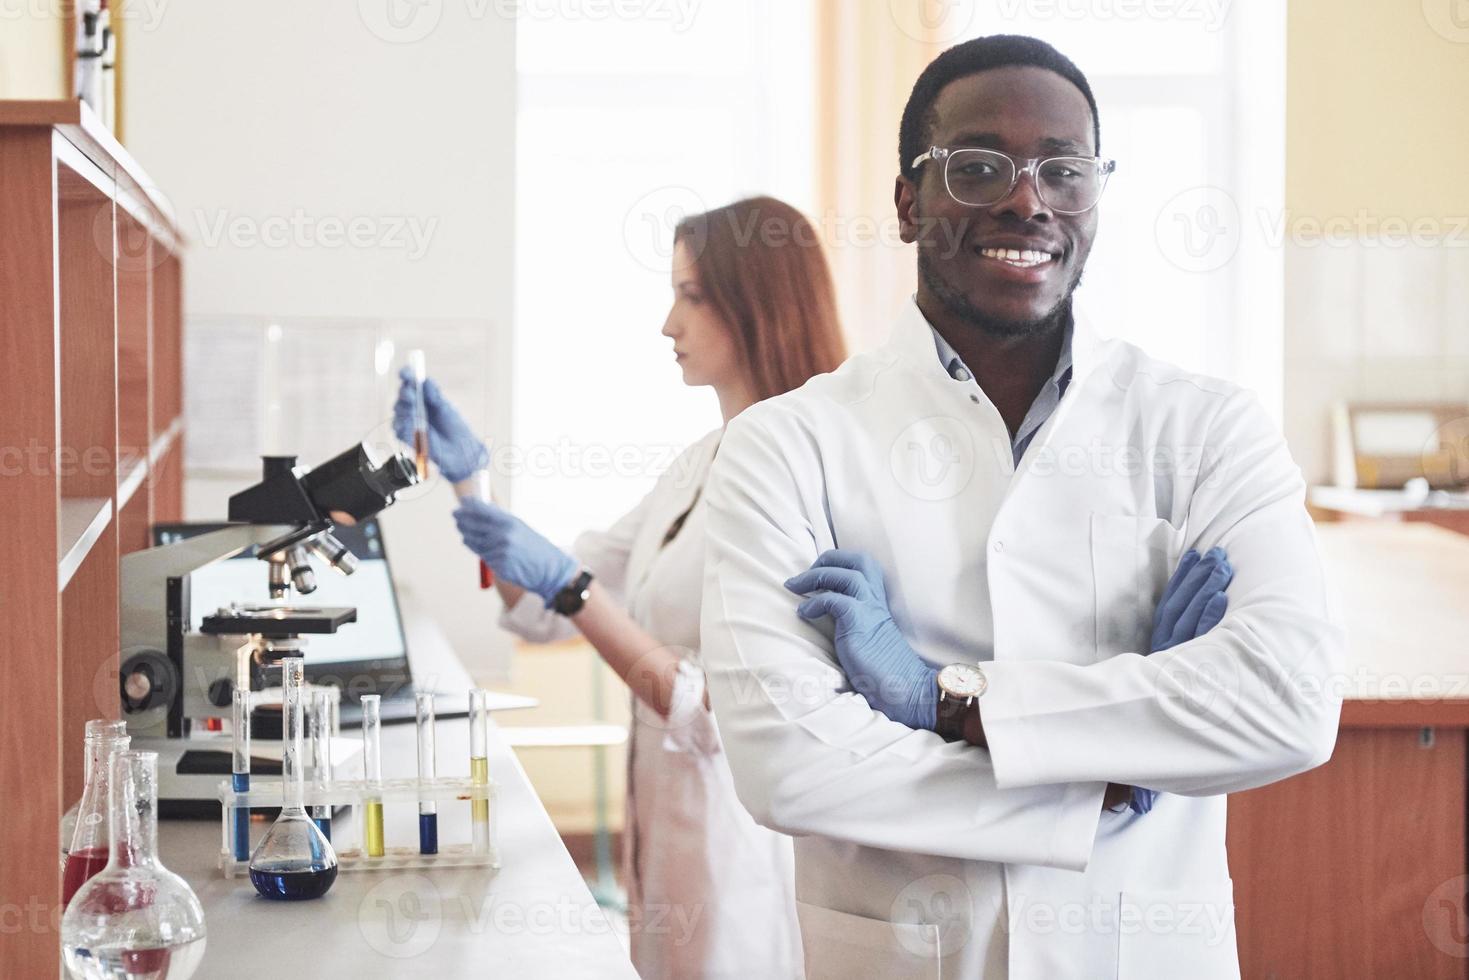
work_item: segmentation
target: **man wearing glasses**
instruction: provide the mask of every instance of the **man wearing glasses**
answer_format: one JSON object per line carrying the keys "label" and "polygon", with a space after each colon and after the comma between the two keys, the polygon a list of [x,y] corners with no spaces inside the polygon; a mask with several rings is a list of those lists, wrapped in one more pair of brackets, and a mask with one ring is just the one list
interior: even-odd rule
{"label": "man wearing glasses", "polygon": [[797,895],[809,977],[1237,977],[1232,891],[1225,851],[1225,794],[1265,784],[1323,763],[1333,749],[1340,702],[1330,693],[1344,638],[1328,603],[1299,471],[1255,398],[1231,384],[1161,363],[1126,343],[1098,339],[1072,311],[1112,162],[1099,158],[1100,120],[1085,76],[1048,44],[1029,38],[996,35],[947,50],[919,77],[902,120],[896,203],[905,241],[917,244],[919,290],[885,346],[731,421],[710,478],[703,649],[709,689],[740,797],[759,821],[796,837]]}

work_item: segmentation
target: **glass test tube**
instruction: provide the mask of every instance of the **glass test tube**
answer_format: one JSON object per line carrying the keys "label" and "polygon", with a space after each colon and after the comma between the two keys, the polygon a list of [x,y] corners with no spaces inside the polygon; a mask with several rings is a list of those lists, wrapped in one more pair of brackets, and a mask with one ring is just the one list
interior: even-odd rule
{"label": "glass test tube", "polygon": [[303,730],[303,715],[304,659],[300,657],[290,657],[281,659],[282,679],[282,764],[283,810],[303,810],[304,772],[302,768]]}
{"label": "glass test tube", "polygon": [[[420,692],[415,695],[417,726],[418,772],[420,787],[425,783],[431,783],[436,777],[435,714],[433,695],[427,692]],[[419,837],[421,854],[430,855],[438,853],[438,836],[437,807],[435,801],[421,799],[419,803]]]}
{"label": "glass test tube", "polygon": [[[325,687],[312,690],[309,726],[312,754],[313,784],[319,790],[325,790],[333,779],[331,744],[331,700],[329,691]],[[312,808],[311,817],[329,842],[331,838],[332,811],[330,804],[318,804]]]}
{"label": "glass test tube", "polygon": [[[369,789],[380,789],[382,780],[381,764],[380,695],[362,695],[361,700],[364,777]],[[381,796],[369,793],[366,802],[363,817],[364,849],[368,857],[382,857],[384,852],[383,806]]]}
{"label": "glass test tube", "polygon": [[[232,719],[233,750],[232,771],[232,789],[238,793],[249,792],[250,786],[251,691],[236,684],[233,690]],[[236,861],[248,861],[251,855],[249,827],[250,811],[248,807],[236,807],[232,816],[233,832],[233,856]]]}
{"label": "glass test tube", "polygon": [[[487,754],[488,732],[488,691],[477,688],[470,691],[470,773],[472,782],[481,785],[488,784],[488,761]],[[489,804],[487,799],[471,801],[472,827],[472,848],[474,854],[488,854],[490,847],[489,822]]]}
{"label": "glass test tube", "polygon": [[[477,490],[480,500],[486,503],[492,503],[491,475],[489,469],[485,468],[478,471],[475,475]],[[480,586],[483,591],[494,587],[494,573],[488,564],[480,559]]]}
{"label": "glass test tube", "polygon": [[424,383],[426,379],[426,362],[423,350],[413,350],[408,352],[408,363],[415,385],[414,430],[413,441],[418,475],[421,482],[428,479],[429,454],[427,413],[424,392]]}

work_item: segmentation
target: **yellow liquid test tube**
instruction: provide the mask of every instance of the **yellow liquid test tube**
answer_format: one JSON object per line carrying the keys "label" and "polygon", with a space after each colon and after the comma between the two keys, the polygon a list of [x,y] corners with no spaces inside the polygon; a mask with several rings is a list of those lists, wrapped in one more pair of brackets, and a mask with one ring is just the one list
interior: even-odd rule
{"label": "yellow liquid test tube", "polygon": [[[370,789],[381,787],[381,746],[380,695],[363,695],[361,699],[363,746],[364,780]],[[365,804],[363,816],[363,848],[368,857],[382,857],[385,853],[383,807],[381,799],[369,796]]]}
{"label": "yellow liquid test tube", "polygon": [[[478,785],[488,785],[489,773],[487,753],[488,735],[488,691],[477,688],[470,691],[470,767],[471,783]],[[471,800],[472,834],[472,851],[476,854],[488,854],[490,849],[489,800]]]}

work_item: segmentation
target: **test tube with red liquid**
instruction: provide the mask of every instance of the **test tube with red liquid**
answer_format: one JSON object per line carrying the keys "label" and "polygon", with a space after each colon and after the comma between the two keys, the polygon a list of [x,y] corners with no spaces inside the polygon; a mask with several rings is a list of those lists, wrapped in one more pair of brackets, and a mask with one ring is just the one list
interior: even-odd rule
{"label": "test tube with red liquid", "polygon": [[[490,473],[488,468],[477,471],[475,475],[477,494],[484,503],[493,503],[492,497]],[[494,573],[488,564],[481,559],[479,569],[481,590],[488,590],[494,586]]]}

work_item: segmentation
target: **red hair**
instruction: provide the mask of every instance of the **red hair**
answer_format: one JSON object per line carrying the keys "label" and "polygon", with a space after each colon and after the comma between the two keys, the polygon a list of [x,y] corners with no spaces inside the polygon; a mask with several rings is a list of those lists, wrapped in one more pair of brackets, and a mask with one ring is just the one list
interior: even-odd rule
{"label": "red hair", "polygon": [[774,198],[762,196],[743,200],[682,220],[675,230],[675,241],[686,245],[705,296],[735,335],[757,401],[797,388],[812,376],[834,370],[845,359],[846,349],[836,310],[836,300],[829,268],[814,226],[796,208]]}

